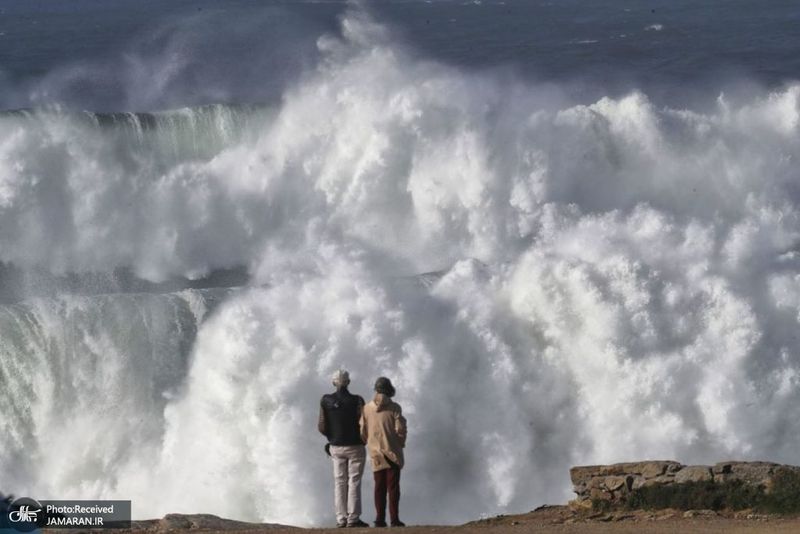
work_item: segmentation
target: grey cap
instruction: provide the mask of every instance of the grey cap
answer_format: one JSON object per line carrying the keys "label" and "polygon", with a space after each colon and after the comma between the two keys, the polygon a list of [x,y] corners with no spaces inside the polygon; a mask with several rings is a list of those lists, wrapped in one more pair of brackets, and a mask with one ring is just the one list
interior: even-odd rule
{"label": "grey cap", "polygon": [[346,387],[350,382],[349,372],[343,369],[339,369],[333,374],[332,378],[332,382],[335,387]]}

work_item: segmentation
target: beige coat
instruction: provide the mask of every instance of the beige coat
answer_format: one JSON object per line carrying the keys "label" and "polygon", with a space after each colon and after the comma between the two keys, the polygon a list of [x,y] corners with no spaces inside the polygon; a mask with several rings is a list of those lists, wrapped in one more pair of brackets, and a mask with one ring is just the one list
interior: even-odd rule
{"label": "beige coat", "polygon": [[372,460],[373,471],[380,471],[391,467],[390,462],[402,468],[404,464],[403,448],[405,447],[407,432],[406,421],[402,414],[400,405],[392,401],[388,396],[378,393],[373,400],[364,406],[360,422],[361,439],[366,443],[367,450]]}

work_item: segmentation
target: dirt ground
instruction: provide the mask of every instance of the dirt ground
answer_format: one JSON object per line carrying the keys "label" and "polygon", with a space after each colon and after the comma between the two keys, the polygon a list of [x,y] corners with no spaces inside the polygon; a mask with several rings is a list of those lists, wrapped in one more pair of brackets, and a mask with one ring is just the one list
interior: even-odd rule
{"label": "dirt ground", "polygon": [[[616,534],[639,533],[667,534],[680,533],[722,533],[729,534],[800,533],[800,517],[782,517],[761,515],[750,512],[720,513],[709,511],[695,511],[685,512],[673,510],[599,513],[589,511],[577,512],[565,506],[546,506],[526,514],[491,518],[458,526],[411,526],[396,530],[405,534],[527,534],[548,533],[575,534],[612,533]],[[343,529],[306,529],[277,525],[265,525],[237,522],[204,515],[189,516],[171,515],[161,520],[141,521],[133,522],[131,534],[223,534],[341,534]],[[373,528],[347,529],[346,532],[379,532]],[[57,534],[64,531],[51,531],[45,534]],[[77,534],[77,530],[71,530],[71,534]]]}

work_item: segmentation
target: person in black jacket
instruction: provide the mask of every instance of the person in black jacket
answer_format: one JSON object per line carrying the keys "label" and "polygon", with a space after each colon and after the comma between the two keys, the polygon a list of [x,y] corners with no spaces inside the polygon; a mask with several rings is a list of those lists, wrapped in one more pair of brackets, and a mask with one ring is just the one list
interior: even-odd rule
{"label": "person in black jacket", "polygon": [[359,422],[365,402],[361,396],[351,394],[347,389],[350,382],[349,373],[345,370],[337,370],[332,379],[336,392],[322,396],[320,405],[318,429],[328,440],[327,450],[332,459],[335,484],[335,502],[337,527],[368,527],[360,518],[361,512],[361,481],[365,465],[366,457],[365,447],[360,435]]}

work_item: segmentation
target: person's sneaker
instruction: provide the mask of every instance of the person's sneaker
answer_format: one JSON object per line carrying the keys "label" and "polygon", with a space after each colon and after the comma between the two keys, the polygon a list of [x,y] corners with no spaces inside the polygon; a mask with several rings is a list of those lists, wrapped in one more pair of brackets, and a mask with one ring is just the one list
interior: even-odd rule
{"label": "person's sneaker", "polygon": [[374,527],[377,528],[383,528],[387,527],[387,523],[384,521],[375,521],[374,523]]}
{"label": "person's sneaker", "polygon": [[370,526],[366,523],[359,519],[360,520],[358,520],[354,522],[346,524],[348,528],[361,528],[368,527]]}
{"label": "person's sneaker", "polygon": [[403,522],[398,520],[398,521],[393,522],[391,523],[391,527],[404,527],[406,526]]}

